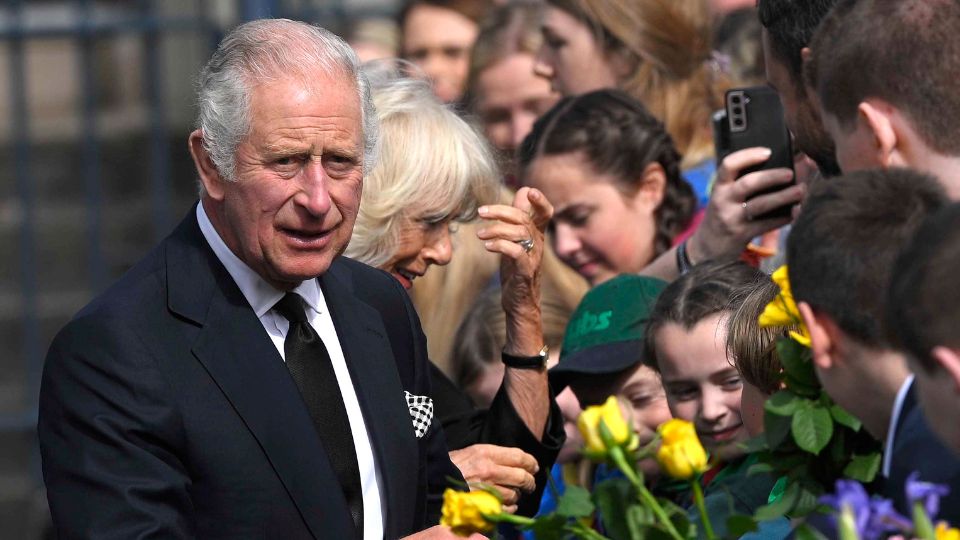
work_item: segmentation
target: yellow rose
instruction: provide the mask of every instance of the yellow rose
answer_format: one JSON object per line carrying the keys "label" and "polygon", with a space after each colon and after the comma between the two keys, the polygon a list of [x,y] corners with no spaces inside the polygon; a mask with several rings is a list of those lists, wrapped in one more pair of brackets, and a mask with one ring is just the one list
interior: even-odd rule
{"label": "yellow rose", "polygon": [[935,540],[960,540],[960,529],[954,528],[950,528],[946,522],[941,521],[937,525],[935,531]]}
{"label": "yellow rose", "polygon": [[502,505],[499,499],[489,492],[481,490],[468,492],[462,492],[447,488],[444,493],[441,519],[440,524],[449,527],[455,535],[466,537],[474,533],[486,533],[494,530],[495,524],[483,516],[495,516],[502,513]]}
{"label": "yellow rose", "polygon": [[774,272],[772,276],[773,281],[779,286],[780,292],[765,308],[759,317],[758,322],[761,327],[798,326],[798,331],[788,332],[792,339],[805,346],[810,348],[810,335],[803,322],[793,297],[788,275],[788,267],[784,264]]}
{"label": "yellow rose", "polygon": [[706,453],[696,434],[693,424],[682,419],[671,419],[663,424],[657,429],[663,440],[656,457],[661,466],[668,475],[677,479],[688,479],[697,474],[704,472],[707,468],[707,458]]}
{"label": "yellow rose", "polygon": [[605,454],[608,449],[601,435],[600,427],[601,421],[609,432],[613,444],[633,450],[638,446],[638,440],[632,428],[624,418],[621,408],[615,396],[610,396],[603,405],[588,407],[583,411],[578,419],[577,425],[585,441],[585,449],[588,454]]}

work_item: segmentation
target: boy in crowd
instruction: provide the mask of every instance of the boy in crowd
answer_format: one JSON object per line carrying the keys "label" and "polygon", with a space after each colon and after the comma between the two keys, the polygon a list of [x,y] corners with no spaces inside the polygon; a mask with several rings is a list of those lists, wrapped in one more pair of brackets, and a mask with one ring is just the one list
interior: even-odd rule
{"label": "boy in crowd", "polygon": [[[924,218],[947,203],[946,195],[933,178],[905,169],[861,171],[812,186],[803,211],[793,227],[787,249],[789,276],[793,294],[810,335],[813,364],[823,387],[835,402],[861,420],[866,430],[884,444],[883,495],[892,499],[899,510],[909,515],[909,504],[905,501],[904,488],[906,477],[916,470],[924,481],[956,485],[960,480],[960,462],[930,434],[921,414],[914,414],[916,395],[904,355],[892,347],[882,335],[879,322],[884,314],[884,296],[890,281],[890,270],[899,251],[913,235]],[[960,520],[960,490],[956,490],[942,502],[940,517],[954,523]]]}
{"label": "boy in crowd", "polygon": [[[916,375],[915,383],[920,404],[931,428],[954,453],[960,454],[960,335],[956,332],[960,324],[960,288],[954,286],[956,270],[960,265],[960,204],[954,204],[942,210],[927,220],[901,255],[894,267],[887,301],[886,318],[887,327],[892,339],[908,353],[908,364]],[[953,489],[960,489],[955,483]]]}
{"label": "boy in crowd", "polygon": [[960,70],[960,4],[954,0],[840,0],[833,11],[824,19],[812,42],[812,55],[805,69],[808,85],[818,92],[823,122],[836,144],[837,159],[844,172],[876,167],[911,167],[936,176],[952,200],[960,200],[960,94],[956,90],[956,77]]}

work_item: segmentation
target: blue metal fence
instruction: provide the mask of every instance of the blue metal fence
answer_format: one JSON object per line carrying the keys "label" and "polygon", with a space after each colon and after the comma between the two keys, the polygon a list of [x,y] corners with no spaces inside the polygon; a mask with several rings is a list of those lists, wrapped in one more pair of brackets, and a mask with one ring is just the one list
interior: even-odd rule
{"label": "blue metal fence", "polygon": [[[143,182],[149,201],[149,230],[143,232],[146,246],[165,236],[171,228],[175,211],[169,118],[170,102],[164,91],[166,83],[190,85],[191,81],[169,81],[161,54],[161,41],[172,36],[188,35],[198,39],[206,49],[198,55],[206,57],[230,25],[248,20],[276,16],[318,22],[332,28],[341,28],[351,15],[385,15],[394,1],[384,0],[382,5],[359,12],[345,0],[227,0],[234,17],[225,27],[221,17],[214,21],[209,0],[184,1],[190,10],[173,15],[161,13],[161,0],[107,1],[81,0],[42,1],[8,0],[5,8],[0,8],[0,45],[5,45],[9,55],[8,86],[11,112],[9,145],[19,228],[15,237],[18,256],[17,283],[3,285],[18,293],[20,358],[3,360],[8,363],[21,362],[25,403],[21,410],[0,412],[0,436],[15,434],[32,436],[37,416],[36,403],[44,354],[48,345],[41,315],[40,275],[38,217],[45,209],[38,195],[38,180],[34,172],[36,142],[30,104],[31,90],[44,83],[28,78],[27,47],[41,40],[69,40],[76,58],[79,98],[76,104],[81,136],[73,143],[81,151],[77,174],[82,184],[84,219],[76,226],[84,228],[85,267],[73,270],[85,280],[84,288],[92,294],[102,289],[117,277],[106,262],[104,242],[105,188],[104,139],[98,113],[99,96],[96,62],[96,44],[123,36],[140,40],[143,99],[147,118],[142,153],[148,172]],[[42,21],[28,15],[38,5],[68,8],[72,16],[66,21]],[[41,487],[36,449],[23,467],[28,468],[37,487]],[[98,8],[115,8],[112,17],[95,17]]]}

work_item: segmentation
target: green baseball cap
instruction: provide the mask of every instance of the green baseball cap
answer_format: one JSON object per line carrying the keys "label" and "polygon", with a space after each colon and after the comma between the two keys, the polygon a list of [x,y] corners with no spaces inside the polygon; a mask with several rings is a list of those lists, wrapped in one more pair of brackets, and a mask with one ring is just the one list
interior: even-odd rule
{"label": "green baseball cap", "polygon": [[584,297],[572,315],[564,336],[559,363],[549,373],[551,383],[555,391],[559,391],[579,375],[605,375],[621,372],[641,362],[647,321],[657,298],[667,285],[664,281],[654,278],[629,274],[622,274],[591,289]]}

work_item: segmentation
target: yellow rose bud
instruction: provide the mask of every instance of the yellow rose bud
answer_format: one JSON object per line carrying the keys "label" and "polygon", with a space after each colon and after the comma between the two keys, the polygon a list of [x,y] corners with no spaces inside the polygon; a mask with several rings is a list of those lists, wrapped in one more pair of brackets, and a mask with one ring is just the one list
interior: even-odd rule
{"label": "yellow rose bud", "polygon": [[677,479],[688,479],[697,474],[704,472],[707,468],[707,458],[706,453],[696,434],[693,423],[678,419],[672,419],[660,426],[658,430],[662,438],[662,443],[657,453],[657,459],[661,466],[668,475]]}
{"label": "yellow rose bud", "polygon": [[942,521],[938,523],[934,532],[936,540],[960,540],[960,529],[954,528],[950,528],[946,522]]}
{"label": "yellow rose bud", "polygon": [[771,277],[780,288],[780,292],[765,308],[758,319],[758,324],[762,327],[772,327],[795,326],[798,330],[789,332],[790,337],[805,347],[810,347],[810,335],[803,322],[793,296],[788,276],[788,267],[784,265],[777,269]]}
{"label": "yellow rose bud", "polygon": [[697,437],[693,423],[680,419],[675,418],[665,422],[659,426],[658,431],[664,444],[672,444],[681,441]]}
{"label": "yellow rose bud", "polygon": [[481,490],[468,492],[462,492],[447,488],[444,493],[441,519],[440,524],[449,527],[455,535],[465,537],[475,533],[487,533],[494,529],[495,523],[487,520],[484,516],[494,516],[502,513],[502,505],[499,499],[489,492]]}
{"label": "yellow rose bud", "polygon": [[616,396],[610,396],[603,405],[587,407],[579,417],[577,424],[585,442],[585,449],[588,454],[605,454],[608,450],[600,431],[600,424],[603,423],[610,435],[611,441],[614,445],[625,447],[630,450],[635,449],[637,440],[632,428],[625,419]]}

